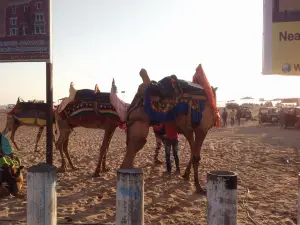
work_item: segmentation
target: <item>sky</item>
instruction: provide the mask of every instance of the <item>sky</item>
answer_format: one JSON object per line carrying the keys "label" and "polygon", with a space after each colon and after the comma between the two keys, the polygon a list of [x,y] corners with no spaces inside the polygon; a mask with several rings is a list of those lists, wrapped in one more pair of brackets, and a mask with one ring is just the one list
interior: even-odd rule
{"label": "sky", "polygon": [[[97,82],[101,91],[109,92],[113,77],[120,91],[125,91],[124,97],[127,102],[131,101],[141,81],[139,74],[140,68],[146,68],[151,80],[159,80],[166,76],[174,74],[181,79],[191,80],[197,66],[201,63],[212,86],[218,86],[217,97],[219,101],[237,99],[247,96],[270,98],[285,97],[300,97],[299,88],[300,77],[272,76],[265,76],[261,75],[262,63],[262,33],[263,9],[261,0],[232,0],[228,1],[216,0],[92,0],[85,1],[72,0],[53,0],[53,73],[54,101],[60,98],[68,96],[70,82],[74,82],[76,89],[93,89]],[[0,63],[1,88],[0,104],[15,103],[19,95],[25,100],[36,99],[46,99],[46,86],[45,63]]]}

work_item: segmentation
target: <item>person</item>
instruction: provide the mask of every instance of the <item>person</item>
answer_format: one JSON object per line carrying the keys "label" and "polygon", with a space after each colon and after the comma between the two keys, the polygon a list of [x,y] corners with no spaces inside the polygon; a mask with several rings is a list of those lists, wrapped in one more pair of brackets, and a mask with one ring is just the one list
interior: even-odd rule
{"label": "person", "polygon": [[223,125],[224,127],[227,126],[228,111],[227,113],[226,108],[224,108],[224,110],[222,114]]}
{"label": "person", "polygon": [[159,153],[160,152],[163,141],[163,137],[165,134],[165,125],[163,124],[153,125],[153,131],[155,135],[156,141],[156,146],[154,156],[154,163],[157,164],[162,164],[162,162],[158,159]]}
{"label": "person", "polygon": [[0,158],[4,156],[6,156],[12,158],[13,158],[13,152],[10,144],[7,138],[0,132]]}
{"label": "person", "polygon": [[230,112],[231,126],[235,125],[234,124],[235,118],[235,112],[233,108],[231,112]]}
{"label": "person", "polygon": [[236,119],[238,123],[238,126],[240,126],[240,122],[242,115],[241,109],[238,109],[236,113]]}
{"label": "person", "polygon": [[165,147],[165,151],[166,163],[167,173],[171,173],[172,166],[171,163],[170,155],[171,153],[171,148],[173,151],[173,155],[175,163],[176,169],[176,173],[180,173],[179,161],[178,152],[178,134],[176,128],[175,129],[174,125],[170,124],[166,123],[168,124],[165,124],[165,130],[166,132],[164,140]]}

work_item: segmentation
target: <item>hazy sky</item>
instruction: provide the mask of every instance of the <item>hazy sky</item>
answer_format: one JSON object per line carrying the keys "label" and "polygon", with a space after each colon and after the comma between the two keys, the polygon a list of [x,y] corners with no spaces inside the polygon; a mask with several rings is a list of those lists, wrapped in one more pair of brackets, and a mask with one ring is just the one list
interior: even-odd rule
{"label": "hazy sky", "polygon": [[[140,82],[139,72],[141,68],[146,68],[152,80],[158,80],[168,75],[175,74],[182,79],[191,80],[197,65],[201,62],[212,86],[219,86],[218,95],[218,100],[229,100],[247,96],[272,98],[273,97],[299,97],[299,88],[300,77],[266,76],[261,75],[262,43],[262,0],[232,0],[228,1],[216,0],[92,0],[85,1],[73,0],[53,0],[53,51],[54,101],[68,95],[69,85],[73,81],[77,89],[86,88],[93,89],[97,82],[101,91],[110,91],[113,76],[120,91],[125,89],[127,102],[131,100]],[[45,63],[10,63],[0,65],[1,83],[0,104],[15,103],[19,95],[25,99],[45,99]]]}

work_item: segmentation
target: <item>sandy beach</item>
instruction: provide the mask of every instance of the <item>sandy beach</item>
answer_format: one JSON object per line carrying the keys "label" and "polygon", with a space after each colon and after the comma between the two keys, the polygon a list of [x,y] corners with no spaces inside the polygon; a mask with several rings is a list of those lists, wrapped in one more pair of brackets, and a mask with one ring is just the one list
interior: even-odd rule
{"label": "sandy beach", "polygon": [[[245,122],[239,127],[215,128],[211,130],[204,143],[202,150],[202,160],[199,168],[201,185],[206,186],[206,173],[211,170],[230,170],[238,173],[238,224],[256,224],[267,225],[284,224],[289,225],[296,224],[297,213],[297,177],[300,159],[299,152],[300,145],[299,130],[289,129],[284,130],[277,126],[265,125],[260,127],[257,122]],[[57,190],[58,198],[58,224],[115,224],[116,187],[116,171],[122,161],[125,151],[125,133],[118,129],[113,137],[107,157],[107,163],[111,170],[97,178],[92,177],[98,158],[100,145],[104,131],[91,129],[77,128],[70,138],[69,151],[74,162],[81,168],[77,171],[68,171],[63,174],[58,174],[58,186]],[[179,225],[206,224],[207,202],[206,197],[194,193],[192,174],[190,182],[186,182],[180,176],[173,174],[170,178],[164,174],[166,164],[155,166],[153,162],[155,139],[151,130],[146,146],[138,153],[134,166],[142,168],[145,175],[145,224],[175,224]],[[35,139],[38,129],[31,127],[21,127],[16,134],[16,141],[21,149],[21,153],[15,150],[15,154],[20,157],[26,169],[45,160],[45,134],[44,132],[39,145],[39,153],[34,153],[34,147]],[[26,201],[10,197],[0,200],[0,224],[26,224]],[[180,136],[180,156],[181,175],[183,173],[191,153],[184,138]],[[3,130],[6,120],[5,112],[0,112],[0,129]],[[54,154],[54,162],[56,166],[60,166],[60,155],[55,149]],[[164,161],[164,151],[160,151],[160,160]],[[26,194],[26,183],[22,192]]]}

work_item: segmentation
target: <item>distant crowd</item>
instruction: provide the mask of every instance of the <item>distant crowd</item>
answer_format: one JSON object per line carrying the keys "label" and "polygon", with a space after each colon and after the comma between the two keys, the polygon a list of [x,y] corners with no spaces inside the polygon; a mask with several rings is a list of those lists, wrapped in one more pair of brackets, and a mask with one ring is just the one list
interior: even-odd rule
{"label": "distant crowd", "polygon": [[227,126],[227,121],[229,116],[231,126],[235,126],[234,125],[236,121],[239,127],[240,126],[240,122],[242,117],[242,113],[241,109],[237,109],[236,112],[233,108],[229,113],[228,115],[228,112],[225,107],[221,115],[224,128],[225,127]]}

